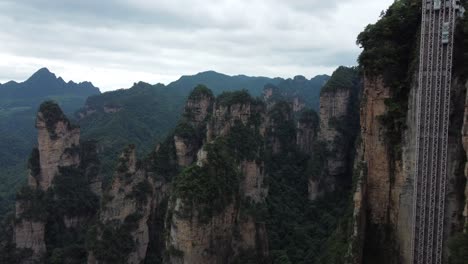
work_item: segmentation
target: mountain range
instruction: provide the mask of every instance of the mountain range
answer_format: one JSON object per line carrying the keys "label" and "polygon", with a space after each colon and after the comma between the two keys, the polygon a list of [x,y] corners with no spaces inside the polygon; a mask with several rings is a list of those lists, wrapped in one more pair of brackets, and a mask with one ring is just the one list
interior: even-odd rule
{"label": "mountain range", "polygon": [[131,88],[102,93],[90,82],[76,83],[72,81],[66,82],[46,68],[42,68],[24,82],[11,81],[0,85],[0,158],[0,215],[11,208],[14,191],[26,178],[26,163],[30,148],[35,146],[37,139],[34,127],[35,114],[41,102],[48,100],[54,100],[74,122],[80,125],[83,140],[94,140],[98,143],[103,173],[110,176],[115,164],[116,157],[128,143],[136,144],[139,155],[150,152],[155,143],[161,141],[176,124],[183,110],[184,104],[191,90],[199,84],[208,85],[215,95],[234,90],[245,89],[255,96],[261,96],[265,86],[270,85],[285,88],[289,94],[299,97],[312,99],[307,101],[307,106],[317,110],[320,90],[329,77],[323,74],[308,80],[301,75],[291,79],[259,77],[251,77],[244,75],[231,76],[211,71],[203,72],[190,76],[184,76],[168,85],[158,84],[153,85],[142,82],[135,83]]}

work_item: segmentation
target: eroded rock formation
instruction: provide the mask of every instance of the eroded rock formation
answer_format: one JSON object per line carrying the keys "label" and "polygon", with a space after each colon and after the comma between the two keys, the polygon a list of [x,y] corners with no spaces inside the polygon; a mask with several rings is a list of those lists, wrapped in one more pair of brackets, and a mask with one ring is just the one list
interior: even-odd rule
{"label": "eroded rock formation", "polygon": [[[16,210],[16,218],[14,230],[14,242],[17,248],[28,253],[22,263],[31,263],[43,260],[46,253],[47,241],[55,238],[46,239],[48,219],[58,217],[63,223],[64,233],[68,230],[76,229],[85,222],[88,217],[92,217],[94,211],[83,212],[90,208],[70,205],[69,184],[72,180],[68,177],[82,177],[76,184],[77,192],[83,191],[90,200],[85,202],[91,204],[95,201],[91,199],[100,195],[101,183],[98,174],[99,163],[96,159],[95,150],[92,143],[85,143],[80,145],[79,138],[80,133],[79,128],[72,125],[62,112],[58,105],[52,102],[45,102],[41,106],[37,115],[36,124],[38,131],[38,148],[34,149],[29,160],[29,171],[28,184],[17,193]],[[54,211],[49,206],[58,200],[62,201],[61,208]],[[72,199],[79,199],[81,195]]]}
{"label": "eroded rock formation", "polygon": [[[310,176],[309,185],[309,196],[311,200],[314,200],[323,194],[341,188],[350,182],[351,167],[354,143],[356,136],[358,119],[357,116],[357,102],[361,86],[357,70],[352,68],[340,67],[333,74],[330,80],[324,87],[320,96],[320,110],[319,115],[320,123],[318,137],[317,152],[324,152],[324,161],[320,171],[314,171],[315,174]],[[341,78],[345,79],[345,82],[336,82]]]}

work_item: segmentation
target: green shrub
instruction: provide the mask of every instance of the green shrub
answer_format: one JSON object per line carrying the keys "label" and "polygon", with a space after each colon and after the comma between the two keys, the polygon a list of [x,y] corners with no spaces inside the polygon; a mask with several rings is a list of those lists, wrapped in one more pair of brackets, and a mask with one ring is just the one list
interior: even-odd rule
{"label": "green shrub", "polygon": [[218,139],[214,142],[205,146],[208,156],[208,162],[202,168],[197,165],[193,165],[183,170],[176,178],[174,184],[174,191],[177,197],[180,197],[187,205],[195,207],[198,211],[202,220],[207,220],[212,216],[221,212],[228,205],[232,202],[234,197],[237,193],[239,184],[239,172],[235,162],[226,143],[223,139]]}
{"label": "green shrub", "polygon": [[332,75],[331,77],[324,86],[321,91],[321,94],[329,92],[334,92],[340,90],[350,90],[356,87],[360,80],[357,69],[353,67],[349,68],[348,67],[340,66]]}
{"label": "green shrub", "polygon": [[388,108],[386,113],[380,119],[384,128],[385,137],[390,148],[393,159],[401,159],[401,145],[403,132],[406,128],[404,124],[406,119],[408,104],[408,97],[418,57],[418,42],[421,17],[421,1],[411,0],[401,0],[395,2],[381,17],[379,21],[372,25],[368,25],[364,31],[358,35],[357,42],[363,49],[358,59],[360,67],[364,70],[366,77],[371,78],[375,78],[382,77],[385,84],[392,91],[391,98],[387,99],[385,103]]}
{"label": "green shrub", "polygon": [[28,168],[30,172],[33,177],[37,177],[40,174],[41,170],[40,161],[40,157],[38,148],[33,148],[28,161]]}
{"label": "green shrub", "polygon": [[54,211],[57,211],[66,216],[72,216],[93,215],[97,210],[99,206],[99,198],[90,190],[88,179],[83,176],[82,172],[79,168],[71,166],[66,167],[59,167],[59,174],[54,178],[52,190],[55,196],[52,207]]}
{"label": "green shrub", "polygon": [[319,117],[316,111],[310,109],[306,109],[300,113],[299,120],[297,120],[301,123],[309,123],[314,125],[314,127],[318,127],[319,123]]}
{"label": "green shrub", "polygon": [[187,139],[193,139],[198,137],[198,135],[197,131],[190,123],[186,121],[181,121],[177,126],[174,133],[175,133],[176,136]]}
{"label": "green shrub", "polygon": [[230,130],[230,131],[226,138],[226,144],[233,154],[235,158],[238,162],[245,160],[253,161],[259,159],[263,156],[263,149],[264,141],[257,129],[243,124],[241,121],[237,120]]}
{"label": "green shrub", "polygon": [[[142,216],[137,214],[132,214],[127,217],[123,223],[111,222],[90,229],[87,235],[87,247],[92,250],[97,260],[106,263],[110,263],[123,264],[127,263],[128,256],[135,248],[136,244],[131,234],[132,231],[136,230],[137,226],[137,222]],[[97,236],[99,232],[100,236]]]}
{"label": "green shrub", "polygon": [[273,122],[271,132],[270,130],[269,136],[275,138],[279,140],[282,147],[284,148],[283,151],[287,151],[295,148],[295,144],[291,144],[291,142],[296,142],[296,125],[292,115],[292,109],[289,103],[284,101],[280,101],[275,104],[270,111],[269,116]]}
{"label": "green shrub", "polygon": [[41,222],[45,221],[47,218],[47,209],[49,197],[45,192],[39,189],[34,189],[28,186],[24,186],[19,191],[16,196],[16,201],[21,202],[21,208],[23,211],[19,217],[29,220]]}
{"label": "green shrub", "polygon": [[252,98],[247,90],[243,90],[239,91],[235,91],[231,92],[231,91],[227,92],[223,92],[222,94],[217,97],[216,101],[218,105],[226,106],[228,107],[237,104],[248,104],[254,102],[254,99]]}
{"label": "green shrub", "polygon": [[207,87],[204,85],[200,85],[202,84],[198,85],[197,85],[190,94],[189,97],[190,100],[198,100],[202,98],[203,97],[214,98],[213,92]]}
{"label": "green shrub", "polygon": [[66,123],[69,129],[76,127],[71,124],[57,103],[53,101],[46,101],[41,104],[39,108],[39,112],[42,113],[46,126],[51,138],[55,139],[57,136],[55,132],[55,127],[57,123],[61,121]]}
{"label": "green shrub", "polygon": [[468,263],[468,234],[466,233],[460,233],[451,238],[449,242],[449,247],[450,251],[449,262],[451,264],[464,264]]}

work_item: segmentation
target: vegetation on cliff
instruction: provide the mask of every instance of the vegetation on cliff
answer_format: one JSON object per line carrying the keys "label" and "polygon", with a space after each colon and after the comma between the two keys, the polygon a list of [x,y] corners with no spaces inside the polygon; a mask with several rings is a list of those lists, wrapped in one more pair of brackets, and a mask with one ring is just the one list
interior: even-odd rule
{"label": "vegetation on cliff", "polygon": [[380,120],[385,128],[385,138],[390,148],[392,156],[396,159],[400,159],[402,138],[406,125],[406,118],[408,106],[408,96],[417,65],[416,64],[418,57],[418,44],[419,29],[421,18],[421,1],[413,0],[401,0],[393,3],[387,11],[383,13],[380,19],[377,23],[367,26],[363,32],[358,35],[357,42],[363,49],[358,60],[360,66],[366,78],[371,79],[383,78],[384,84],[390,88],[391,93],[391,97],[385,101],[388,109],[385,115],[381,116]]}
{"label": "vegetation on cliff", "polygon": [[332,92],[339,90],[348,90],[358,86],[361,80],[358,73],[357,69],[354,67],[349,68],[347,67],[341,66],[336,70],[335,70],[331,77],[324,86],[321,91],[321,94]]}
{"label": "vegetation on cliff", "polygon": [[205,221],[224,210],[226,206],[230,204],[237,195],[240,177],[240,174],[231,151],[228,147],[225,139],[220,138],[209,144],[204,147],[207,152],[207,162],[201,167],[195,164],[185,169],[175,178],[174,185],[174,192],[176,196],[182,200],[189,210],[193,208],[197,210],[201,219]]}
{"label": "vegetation on cliff", "polygon": [[42,68],[35,73],[27,80],[23,82],[11,82],[0,84],[0,203],[0,218],[6,215],[13,208],[15,193],[24,182],[28,174],[26,165],[30,151],[37,143],[37,135],[34,127],[36,114],[39,107],[42,102],[48,100],[52,100],[58,103],[65,113],[69,114],[74,112],[82,106],[88,96],[98,94],[100,91],[89,82],[75,83],[73,81],[67,82],[55,75],[45,68]]}
{"label": "vegetation on cliff", "polygon": [[61,109],[58,104],[54,101],[46,101],[41,104],[39,108],[39,112],[41,113],[51,138],[54,139],[57,137],[55,130],[57,123],[62,122],[63,122],[67,125],[68,129],[72,129],[74,127],[70,122]]}
{"label": "vegetation on cliff", "polygon": [[188,98],[190,100],[199,100],[203,98],[203,97],[214,98],[213,92],[207,87],[207,86],[199,84],[201,85],[198,85],[193,89]]}
{"label": "vegetation on cliff", "polygon": [[[134,251],[136,244],[131,233],[137,229],[139,220],[141,216],[137,214],[131,214],[121,223],[113,223],[99,224],[93,227],[88,231],[86,241],[87,248],[91,250],[98,261],[106,263],[126,264],[129,254]],[[101,235],[98,237],[98,230]]]}
{"label": "vegetation on cliff", "polygon": [[[286,103],[278,103],[269,114],[274,123],[274,136],[278,138],[282,147],[280,153],[274,154],[271,148],[267,148],[265,163],[266,172],[268,179],[269,193],[266,200],[267,212],[265,216],[268,233],[271,257],[274,264],[305,263],[343,263],[345,250],[347,246],[347,238],[346,234],[339,236],[339,228],[349,205],[349,196],[348,192],[331,193],[313,202],[308,201],[308,185],[310,170],[317,170],[317,174],[321,172],[327,152],[323,142],[316,142],[313,148],[313,155],[310,156],[300,152],[291,142],[295,142],[296,128],[292,114],[292,109]],[[302,116],[307,120],[314,120],[314,114],[309,113]]]}
{"label": "vegetation on cliff", "polygon": [[251,96],[247,90],[240,90],[242,91],[224,92],[216,98],[216,101],[217,105],[229,107],[236,104],[243,105],[251,103],[255,103],[255,99]]}

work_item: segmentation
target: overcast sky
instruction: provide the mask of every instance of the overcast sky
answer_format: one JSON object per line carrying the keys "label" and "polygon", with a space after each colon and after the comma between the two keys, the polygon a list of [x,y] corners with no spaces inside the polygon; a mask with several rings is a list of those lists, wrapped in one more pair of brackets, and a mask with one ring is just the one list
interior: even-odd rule
{"label": "overcast sky", "polygon": [[355,43],[356,36],[368,24],[376,21],[381,11],[386,9],[394,0],[0,0],[0,83],[10,80],[23,81],[40,67],[46,67],[66,80],[91,81],[103,91],[130,87],[134,82],[165,83],[176,80],[182,75],[189,75],[208,70],[213,70],[231,75],[240,74],[275,77],[292,77],[296,75],[303,75],[310,78],[318,74],[331,73],[338,65],[355,65],[359,50]]}

